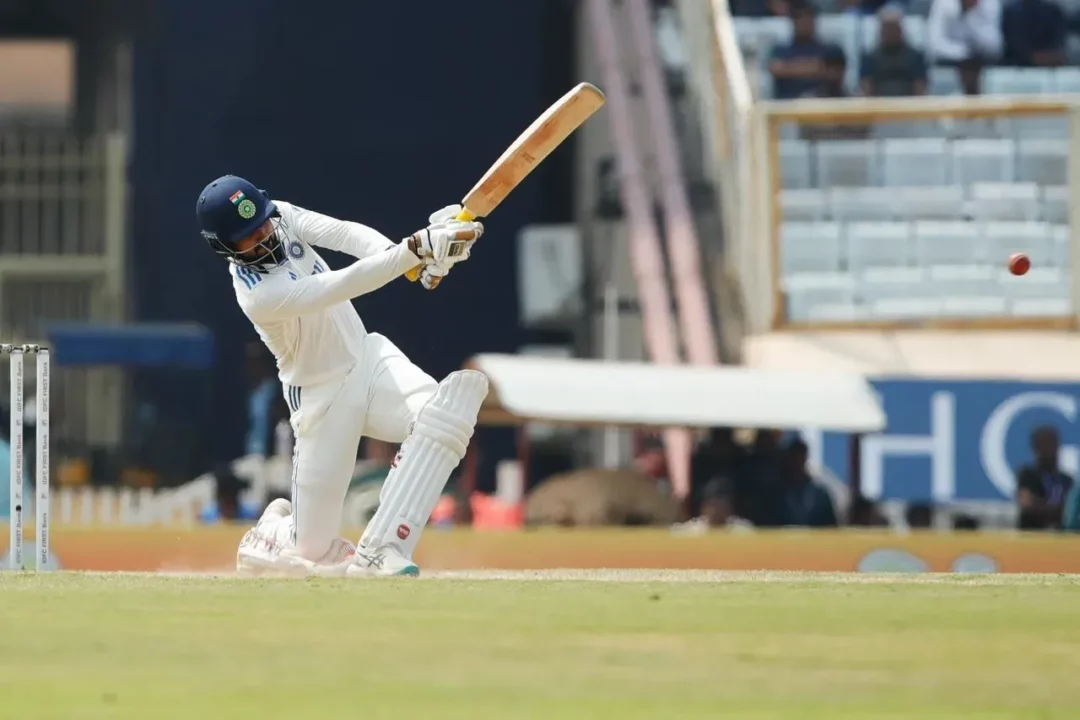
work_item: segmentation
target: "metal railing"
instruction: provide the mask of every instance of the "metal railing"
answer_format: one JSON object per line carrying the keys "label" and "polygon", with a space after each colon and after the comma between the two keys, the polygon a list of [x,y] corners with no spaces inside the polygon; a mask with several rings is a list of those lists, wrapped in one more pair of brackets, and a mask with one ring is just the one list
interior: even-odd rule
{"label": "metal railing", "polygon": [[[47,323],[59,321],[119,322],[124,319],[126,243],[126,138],[118,133],[83,138],[59,129],[0,134],[0,342],[43,342]],[[122,387],[119,371],[104,369],[76,369],[57,367],[54,380],[55,436],[58,443],[105,444],[118,442],[120,436]]]}

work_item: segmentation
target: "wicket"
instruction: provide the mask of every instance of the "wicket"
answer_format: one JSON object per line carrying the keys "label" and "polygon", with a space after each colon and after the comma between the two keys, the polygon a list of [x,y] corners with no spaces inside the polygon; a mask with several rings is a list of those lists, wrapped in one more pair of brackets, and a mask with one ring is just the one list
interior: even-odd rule
{"label": "wicket", "polygon": [[35,450],[36,454],[35,549],[36,560],[34,569],[41,571],[49,569],[50,443],[49,432],[50,388],[50,358],[48,348],[32,344],[17,345],[0,344],[0,356],[7,356],[10,364],[10,466],[9,569],[23,571],[24,489],[24,358],[27,354],[36,356],[36,374],[37,380]]}

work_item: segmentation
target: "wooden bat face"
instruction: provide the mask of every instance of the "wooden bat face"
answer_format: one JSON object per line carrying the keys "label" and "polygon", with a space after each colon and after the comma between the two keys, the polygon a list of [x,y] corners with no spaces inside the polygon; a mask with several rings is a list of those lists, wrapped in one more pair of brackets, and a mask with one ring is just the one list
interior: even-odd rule
{"label": "wooden bat face", "polygon": [[581,83],[551,106],[517,138],[464,198],[462,204],[472,217],[484,217],[490,214],[525,177],[573,132],[604,104],[605,98],[602,92],[591,83]]}
{"label": "wooden bat face", "polygon": [[[489,215],[528,174],[571,134],[605,103],[605,96],[596,86],[582,82],[557,101],[530,125],[507,149],[463,199],[464,210],[458,215],[458,219],[468,221]],[[408,280],[415,281],[419,278],[419,267],[405,273]]]}

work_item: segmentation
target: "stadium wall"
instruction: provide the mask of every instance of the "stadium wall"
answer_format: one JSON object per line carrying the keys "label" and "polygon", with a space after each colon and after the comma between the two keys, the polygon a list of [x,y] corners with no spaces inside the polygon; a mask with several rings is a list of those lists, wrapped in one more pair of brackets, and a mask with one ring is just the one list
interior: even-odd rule
{"label": "stadium wall", "polygon": [[[1080,573],[1080,537],[1037,534],[993,533],[950,534],[916,533],[901,536],[872,532],[786,531],[678,536],[666,531],[612,529],[608,530],[501,532],[441,531],[433,529],[427,533],[416,557],[420,565],[429,571],[652,568],[751,571]],[[237,544],[246,527],[219,526],[210,528],[69,529],[53,534],[54,566],[61,569],[98,571],[233,572]]]}

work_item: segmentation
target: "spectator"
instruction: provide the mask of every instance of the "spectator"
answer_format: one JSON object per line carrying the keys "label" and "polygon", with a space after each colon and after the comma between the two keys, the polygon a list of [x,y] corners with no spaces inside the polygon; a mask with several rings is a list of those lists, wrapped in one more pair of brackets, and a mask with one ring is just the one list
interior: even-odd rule
{"label": "spectator", "polygon": [[791,11],[793,38],[791,44],[778,46],[774,49],[768,68],[774,82],[773,97],[777,99],[793,99],[821,91],[826,79],[825,59],[830,52],[844,54],[837,46],[819,42],[816,33],[816,10],[812,4],[803,2],[792,6]]}
{"label": "spectator", "polygon": [[980,80],[983,67],[995,61],[1001,55],[1003,40],[1001,28],[1001,0],[932,0],[928,20],[928,54],[933,64],[957,69],[961,86],[966,95],[978,95],[981,90]]}
{"label": "spectator", "polygon": [[933,509],[928,503],[912,503],[907,507],[905,515],[908,527],[912,529],[928,529],[932,527],[933,523]]}
{"label": "spectator", "polygon": [[772,17],[785,17],[789,15],[789,4],[787,0],[731,0],[732,14],[737,17],[753,17],[757,18]]}
{"label": "spectator", "polygon": [[733,488],[728,482],[720,477],[709,482],[703,490],[702,509],[701,515],[710,527],[723,527],[735,516],[732,503]]}
{"label": "spectator", "polygon": [[[842,51],[837,48],[830,48],[823,59],[823,80],[821,85],[816,91],[809,93],[808,97],[838,98],[849,97],[844,85],[847,66],[846,59]],[[862,125],[824,124],[826,125],[800,125],[800,135],[805,140],[824,140],[857,139],[865,138],[869,132],[869,127]]]}
{"label": "spectator", "polygon": [[808,447],[802,440],[796,439],[790,443],[784,455],[783,479],[784,483],[782,491],[774,495],[770,515],[771,524],[783,526],[819,527],[836,527],[838,523],[832,500],[828,492],[814,480],[807,468]]}
{"label": "spectator", "polygon": [[763,525],[776,524],[776,519],[771,516],[776,499],[784,491],[783,480],[784,458],[781,449],[781,431],[773,429],[759,429],[746,456],[744,475],[746,493],[740,493],[736,507],[736,513],[751,520],[755,525]]}
{"label": "spectator", "polygon": [[907,507],[904,517],[907,521],[907,527],[916,530],[925,530],[934,526],[934,508],[927,503],[910,503]]}
{"label": "spectator", "polygon": [[907,5],[907,0],[846,0],[847,11],[866,16],[871,16],[879,13],[883,8],[892,7],[899,9]]}
{"label": "spectator", "polygon": [[707,487],[716,487],[713,482],[729,489],[732,501],[739,492],[740,471],[745,463],[742,457],[741,448],[735,441],[732,428],[715,428],[710,430],[708,438],[696,450],[692,459],[690,509],[691,517],[701,513]]}
{"label": "spectator", "polygon": [[1004,9],[1002,15],[1002,29],[1004,49],[1002,61],[1003,65],[1018,67],[1057,67],[1065,64],[1066,56],[1067,23],[1064,11],[1057,3],[1049,0],[1013,0]]}
{"label": "spectator", "polygon": [[714,480],[707,485],[704,491],[704,498],[701,518],[707,523],[708,527],[718,528],[725,527],[731,529],[752,529],[754,524],[737,514],[733,500],[733,488],[722,480]]}
{"label": "spectator", "polygon": [[979,529],[979,521],[973,516],[965,514],[959,514],[954,517],[953,522],[953,529],[956,531],[975,531]]}
{"label": "spectator", "polygon": [[860,495],[852,498],[848,511],[848,525],[855,527],[887,527],[889,522],[874,503],[864,496]]}
{"label": "spectator", "polygon": [[865,55],[861,64],[861,91],[865,96],[888,97],[897,97],[925,95],[927,91],[927,70],[923,52],[909,46],[904,35],[901,13],[894,8],[888,7],[879,13],[880,23],[879,42],[877,48]]}
{"label": "spectator", "polygon": [[752,530],[754,525],[736,513],[733,499],[734,489],[725,478],[718,478],[709,481],[702,490],[701,513],[686,522],[679,523],[672,527],[672,531],[678,534],[697,534],[718,528],[742,531]]}
{"label": "spectator", "polygon": [[1032,432],[1030,440],[1035,462],[1020,469],[1017,475],[1017,504],[1019,508],[1019,528],[1023,530],[1048,529],[1060,529],[1062,525],[1063,503],[1074,483],[1073,478],[1061,471],[1058,462],[1060,442],[1057,430],[1048,426],[1041,426]]}
{"label": "spectator", "polygon": [[818,87],[804,96],[806,97],[835,98],[842,98],[850,96],[845,87],[845,81],[847,66],[846,57],[841,49],[835,46],[828,46],[822,59],[822,68],[821,81]]}
{"label": "spectator", "polygon": [[634,465],[642,474],[661,484],[666,484],[668,479],[668,472],[665,451],[662,439],[654,435],[643,438],[640,450],[634,459]]}

